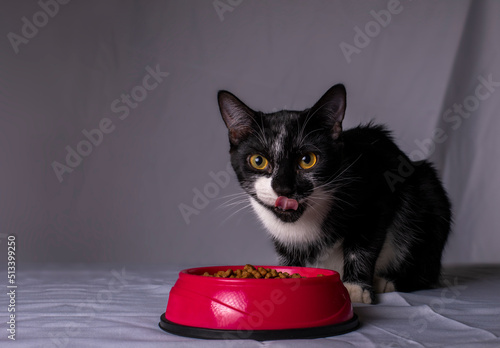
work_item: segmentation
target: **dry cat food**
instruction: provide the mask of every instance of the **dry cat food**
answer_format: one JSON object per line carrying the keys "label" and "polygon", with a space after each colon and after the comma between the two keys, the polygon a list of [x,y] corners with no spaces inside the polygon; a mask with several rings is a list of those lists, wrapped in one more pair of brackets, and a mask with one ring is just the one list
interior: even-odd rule
{"label": "dry cat food", "polygon": [[[205,272],[203,276],[211,277],[224,278],[241,278],[246,279],[250,278],[257,279],[265,279],[304,278],[298,273],[290,274],[286,272],[280,272],[275,269],[266,268],[260,267],[257,268],[250,264],[246,264],[243,269],[238,269],[234,271],[231,269],[224,271],[219,271],[212,274]],[[322,274],[318,274],[318,276],[323,276]]]}

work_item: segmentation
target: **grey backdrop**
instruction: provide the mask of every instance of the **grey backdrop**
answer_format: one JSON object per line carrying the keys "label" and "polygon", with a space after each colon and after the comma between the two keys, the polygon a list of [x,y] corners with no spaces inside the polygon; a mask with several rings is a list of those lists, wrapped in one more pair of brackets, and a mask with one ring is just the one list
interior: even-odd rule
{"label": "grey backdrop", "polygon": [[[265,1],[233,0],[197,1],[72,1],[4,1],[0,13],[0,94],[0,238],[12,233],[17,234],[19,262],[145,262],[187,264],[275,263],[271,242],[251,211],[231,200],[240,192],[233,172],[225,170],[229,159],[227,133],[217,109],[216,93],[220,88],[232,91],[252,107],[265,111],[308,108],[333,84],[343,82],[348,89],[346,128],[372,119],[393,128],[398,144],[414,158],[429,157],[435,161],[454,205],[455,224],[445,257],[446,263],[499,262],[500,222],[499,214],[500,170],[499,158],[500,62],[498,42],[500,3],[495,1]],[[70,155],[66,164],[67,151],[80,151],[81,155]],[[87,130],[93,137],[93,145],[83,133]],[[182,216],[181,209],[191,212],[188,218]],[[62,173],[58,179],[53,165]]]}

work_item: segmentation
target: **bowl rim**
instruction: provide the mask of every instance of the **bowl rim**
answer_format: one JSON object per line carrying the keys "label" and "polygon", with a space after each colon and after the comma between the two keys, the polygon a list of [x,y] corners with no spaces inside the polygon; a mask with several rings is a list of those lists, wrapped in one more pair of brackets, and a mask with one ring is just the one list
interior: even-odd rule
{"label": "bowl rim", "polygon": [[[310,272],[314,272],[319,274],[323,274],[323,276],[306,276],[302,278],[273,278],[269,279],[245,278],[224,278],[203,276],[202,273],[231,269],[241,269],[246,265],[217,265],[215,266],[207,266],[188,268],[184,269],[179,272],[179,277],[194,280],[214,282],[221,282],[239,284],[237,283],[257,282],[257,284],[273,284],[274,287],[278,281],[285,282],[299,281],[303,282],[314,283],[318,282],[322,283],[326,281],[340,281],[340,274],[336,271],[329,269],[312,267],[290,266],[264,265],[251,265],[256,268],[260,267],[267,268],[273,268],[278,270],[283,269],[290,270],[294,270],[293,273],[288,272],[289,274],[298,273],[300,274],[300,270]],[[265,279],[265,283],[261,281]]]}

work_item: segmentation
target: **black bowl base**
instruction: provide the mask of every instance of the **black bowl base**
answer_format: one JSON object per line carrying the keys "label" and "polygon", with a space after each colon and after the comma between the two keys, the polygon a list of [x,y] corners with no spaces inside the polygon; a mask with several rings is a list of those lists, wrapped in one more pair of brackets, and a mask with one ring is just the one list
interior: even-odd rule
{"label": "black bowl base", "polygon": [[318,327],[290,329],[276,330],[226,330],[202,328],[177,324],[170,321],[165,318],[165,313],[162,313],[159,326],[162,330],[177,335],[187,337],[207,339],[249,339],[261,341],[272,340],[295,339],[307,339],[327,337],[343,334],[354,330],[360,325],[356,314],[350,320],[340,323],[332,325]]}

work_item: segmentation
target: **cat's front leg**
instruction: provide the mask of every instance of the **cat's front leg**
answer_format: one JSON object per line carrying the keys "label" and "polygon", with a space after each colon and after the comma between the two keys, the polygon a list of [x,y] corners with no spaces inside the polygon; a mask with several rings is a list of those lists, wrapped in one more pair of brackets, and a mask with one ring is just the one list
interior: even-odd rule
{"label": "cat's front leg", "polygon": [[343,282],[349,293],[352,302],[354,302],[370,304],[375,302],[375,294],[373,288],[373,283],[374,267],[376,259],[376,254],[368,250],[360,248],[359,246],[351,247],[348,245],[344,245],[344,267]]}
{"label": "cat's front leg", "polygon": [[278,255],[278,262],[280,266],[284,266],[301,267],[305,266],[305,260],[300,250],[290,249],[292,248],[287,247],[276,240],[274,240],[274,246],[276,251]]}

